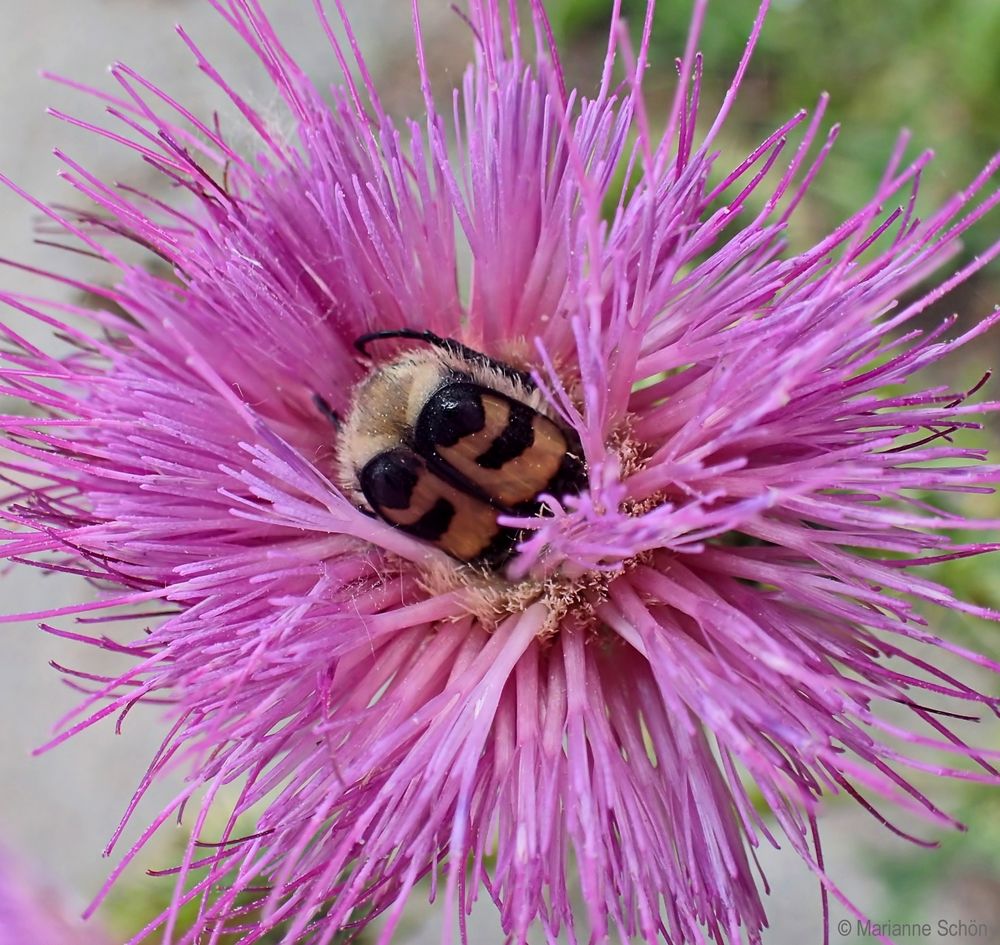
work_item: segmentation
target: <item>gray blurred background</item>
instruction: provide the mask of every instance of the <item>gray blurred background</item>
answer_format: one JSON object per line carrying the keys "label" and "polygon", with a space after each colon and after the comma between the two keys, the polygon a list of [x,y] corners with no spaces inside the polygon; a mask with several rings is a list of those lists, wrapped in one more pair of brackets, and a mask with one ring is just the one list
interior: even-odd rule
{"label": "gray blurred background", "polygon": [[[760,135],[828,86],[835,93],[832,114],[848,123],[841,152],[806,213],[804,231],[821,231],[872,190],[896,128],[914,125],[918,144],[938,147],[944,160],[929,176],[928,188],[935,196],[959,188],[990,149],[1000,149],[1000,17],[989,3],[899,1],[881,8],[856,3],[810,4],[785,0],[777,5],[727,146],[745,154]],[[106,179],[121,179],[162,195],[165,183],[130,153],[44,115],[46,105],[96,119],[101,109],[85,97],[37,77],[40,67],[109,89],[106,65],[121,58],[204,115],[226,104],[193,66],[171,26],[181,20],[227,78],[265,112],[276,97],[245,51],[206,4],[195,0],[0,0],[0,171],[43,201],[71,201],[71,192],[56,177],[55,146],[79,158]],[[36,631],[32,623],[5,625],[0,674],[0,839],[37,875],[60,889],[76,912],[96,892],[114,861],[100,855],[164,731],[154,708],[131,713],[119,738],[106,723],[37,758],[31,754],[79,699],[48,665],[50,660],[91,671],[107,669],[107,657]],[[828,870],[849,897],[879,920],[981,922],[991,930],[988,938],[952,936],[947,941],[1000,941],[996,795],[937,784],[934,793],[973,824],[968,840],[949,840],[938,853],[918,851],[893,837],[850,803],[831,802],[822,821]],[[407,3],[402,0],[345,0],[364,50],[391,109],[403,113],[420,108]],[[771,884],[769,945],[820,941],[818,885],[793,854],[764,850],[761,859]],[[11,192],[0,190],[0,256],[102,282],[111,276],[94,261],[32,244],[37,213]],[[184,829],[170,827],[140,860],[103,916],[118,941],[149,915],[171,881],[143,879],[142,868],[167,865]],[[572,75],[592,79],[611,0],[557,0],[550,4]],[[708,54],[707,99],[712,103],[740,53],[753,13],[751,0],[735,0],[712,8],[703,46]],[[334,81],[336,69],[305,0],[265,3],[303,65],[318,81]],[[3,579],[3,612],[39,610],[78,601],[92,592],[79,582],[22,568]],[[443,2],[425,3],[429,51],[443,89],[458,78],[468,56],[466,30]],[[665,9],[650,85],[654,97],[668,94],[688,3],[672,0]],[[995,605],[996,593],[989,563],[956,565],[948,578],[970,597]],[[950,304],[983,315],[1000,296],[995,268]],[[398,942],[438,942],[440,917],[433,909],[416,907]],[[58,287],[9,268],[0,275],[4,288],[69,299]],[[503,942],[491,905],[476,913],[472,942],[483,945]],[[155,788],[136,814],[135,825],[146,824],[177,787],[177,782]],[[39,326],[8,316],[35,341],[45,336]],[[973,378],[979,366],[961,360],[947,370]],[[972,241],[970,252],[998,230],[995,218]],[[954,631],[990,643],[979,628],[964,623]],[[981,728],[969,737],[997,745],[996,733]],[[848,913],[834,903],[833,926]],[[132,828],[120,847],[125,850],[138,832]],[[996,342],[978,355],[988,360]]]}

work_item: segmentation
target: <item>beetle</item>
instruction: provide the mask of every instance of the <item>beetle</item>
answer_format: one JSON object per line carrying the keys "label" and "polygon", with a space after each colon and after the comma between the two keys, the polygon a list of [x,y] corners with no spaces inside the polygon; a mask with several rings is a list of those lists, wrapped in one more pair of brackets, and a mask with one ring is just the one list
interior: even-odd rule
{"label": "beetle", "polygon": [[[403,329],[368,333],[356,339],[355,348],[366,357],[370,343],[393,339],[420,340],[426,347],[408,351],[377,367],[354,389],[348,413],[339,425],[338,480],[345,493],[359,507],[407,533],[435,545],[460,561],[498,568],[509,557],[519,537],[518,530],[500,525],[497,517],[541,514],[540,493],[562,495],[581,492],[586,483],[586,468],[578,435],[555,416],[530,375],[451,339],[425,331]],[[319,398],[320,409],[332,415]]]}

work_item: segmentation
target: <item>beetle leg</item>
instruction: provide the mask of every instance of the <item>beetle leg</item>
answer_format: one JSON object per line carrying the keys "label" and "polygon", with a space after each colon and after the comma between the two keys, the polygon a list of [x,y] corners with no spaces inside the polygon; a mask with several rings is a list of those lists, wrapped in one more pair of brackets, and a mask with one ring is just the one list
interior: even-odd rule
{"label": "beetle leg", "polygon": [[314,393],[312,398],[313,402],[317,409],[331,424],[338,433],[342,431],[343,422],[340,416],[320,394]]}

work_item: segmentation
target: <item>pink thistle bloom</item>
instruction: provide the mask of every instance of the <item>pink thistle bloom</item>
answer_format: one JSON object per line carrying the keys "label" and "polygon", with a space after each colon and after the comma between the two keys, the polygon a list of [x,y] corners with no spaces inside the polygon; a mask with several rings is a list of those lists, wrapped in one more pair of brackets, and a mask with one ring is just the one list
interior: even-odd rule
{"label": "pink thistle bloom", "polygon": [[[997,703],[936,666],[940,650],[996,671],[1000,666],[935,634],[918,604],[993,618],[920,573],[923,566],[997,547],[956,542],[951,530],[996,527],[929,504],[927,493],[986,493],[998,470],[948,436],[994,404],[969,404],[970,387],[910,386],[910,377],[986,332],[996,311],[956,338],[911,327],[919,314],[999,254],[1000,244],[915,294],[954,257],[960,237],[1000,201],[986,189],[998,161],[937,212],[918,219],[913,204],[929,154],[906,164],[902,140],[871,200],[814,247],[794,253],[783,235],[836,138],[821,132],[825,104],[794,116],[730,169],[716,150],[766,14],[765,2],[720,112],[699,132],[701,0],[669,112],[648,116],[642,92],[652,14],[634,51],[614,11],[605,69],[589,99],[567,88],[540,0],[523,23],[484,0],[468,3],[474,61],[444,112],[434,104],[415,6],[413,11],[427,114],[402,124],[387,117],[350,29],[343,47],[317,1],[316,16],[345,75],[331,102],[303,75],[255,0],[209,0],[265,66],[293,121],[282,134],[217,73],[182,29],[199,67],[230,97],[247,125],[230,136],[121,64],[112,70],[119,94],[96,92],[120,126],[110,134],[178,185],[172,204],[103,181],[66,156],[66,179],[103,212],[81,220],[36,205],[119,272],[100,312],[4,297],[75,342],[69,357],[51,356],[6,329],[5,384],[44,415],[3,419],[15,488],[6,503],[8,557],[86,575],[112,589],[97,601],[36,615],[48,630],[135,658],[121,676],[99,680],[55,743],[142,700],[170,701],[172,726],[134,800],[166,769],[187,765],[189,783],[138,842],[191,805],[193,834],[161,932],[165,942],[216,941],[225,929],[251,944],[280,925],[284,942],[324,943],[381,915],[387,943],[409,895],[429,875],[447,913],[464,917],[484,888],[516,944],[538,924],[547,940],[603,941],[615,933],[679,943],[760,941],[766,917],[751,861],[760,843],[788,843],[816,872],[824,894],[846,901],[824,869],[815,821],[821,797],[846,791],[885,824],[879,800],[953,824],[908,778],[911,771],[992,781],[998,771],[924,699],[995,711]],[[534,405],[579,453],[586,481],[542,495],[543,510],[505,507],[499,519],[518,547],[491,566],[459,563],[438,546],[365,511],[344,480],[345,447],[325,408],[349,418],[354,386],[420,343],[384,340],[361,358],[353,344],[364,333],[408,329],[449,337],[532,376]],[[66,628],[63,617],[120,607],[147,617],[148,633],[128,644]],[[172,267],[166,279],[120,258],[116,233],[148,247]],[[231,784],[239,789],[220,836],[204,826]],[[176,932],[178,910],[198,899],[200,925]],[[922,761],[929,746],[955,755],[954,766]],[[772,814],[764,820],[749,799],[752,781]],[[569,888],[581,887],[584,913],[573,919]],[[248,838],[235,825],[245,814],[259,825]]]}
{"label": "pink thistle bloom", "polygon": [[82,928],[79,922],[73,923],[68,920],[65,907],[53,890],[34,882],[22,864],[15,861],[4,851],[0,849],[0,945],[107,945],[108,941],[97,928]]}

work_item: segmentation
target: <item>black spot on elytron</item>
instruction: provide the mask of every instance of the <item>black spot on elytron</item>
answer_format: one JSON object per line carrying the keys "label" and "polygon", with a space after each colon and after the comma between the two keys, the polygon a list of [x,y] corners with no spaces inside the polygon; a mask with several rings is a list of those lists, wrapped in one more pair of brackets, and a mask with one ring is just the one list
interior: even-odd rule
{"label": "black spot on elytron", "polygon": [[400,526],[403,530],[417,538],[429,541],[436,541],[446,533],[455,515],[455,508],[451,502],[443,498],[438,498],[433,507],[412,524]]}
{"label": "black spot on elytron", "polygon": [[489,544],[476,557],[475,562],[490,569],[495,570],[502,566],[510,557],[518,541],[522,538],[524,531],[510,528],[500,528]]}
{"label": "black spot on elytron", "polygon": [[[567,451],[564,455],[559,467],[556,472],[543,491],[558,496],[573,494],[579,494],[587,486],[587,470],[583,461],[577,453]],[[578,451],[583,453],[578,440],[574,433],[571,439]],[[568,438],[572,431],[566,431]]]}
{"label": "black spot on elytron", "polygon": [[477,465],[485,469],[500,469],[508,462],[517,458],[533,444],[535,436],[533,422],[536,412],[531,408],[517,401],[507,399],[510,410],[507,426],[485,451],[476,458]]}
{"label": "black spot on elytron", "polygon": [[485,424],[485,414],[480,395],[481,387],[471,383],[451,383],[439,389],[428,399],[421,412],[415,430],[415,440],[418,450],[432,452],[435,447],[452,447],[465,437],[481,430]]}
{"label": "black spot on elytron", "polygon": [[409,508],[413,491],[424,468],[423,463],[409,449],[397,448],[382,453],[370,460],[360,472],[359,481],[362,492],[375,510],[382,508],[401,510]]}

